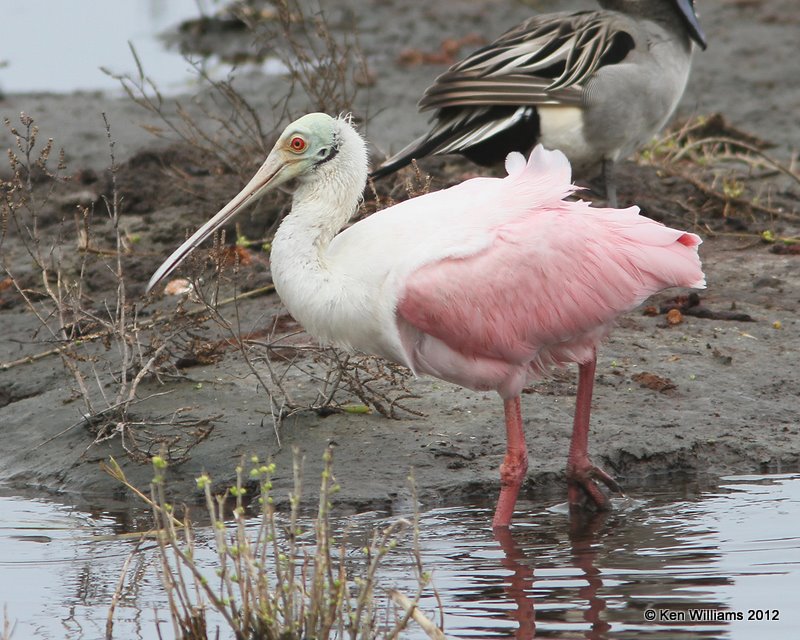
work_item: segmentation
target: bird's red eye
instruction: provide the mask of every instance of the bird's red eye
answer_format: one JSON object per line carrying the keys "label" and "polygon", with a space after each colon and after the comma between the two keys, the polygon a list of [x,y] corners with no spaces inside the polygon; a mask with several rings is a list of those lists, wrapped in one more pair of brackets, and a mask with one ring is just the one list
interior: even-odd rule
{"label": "bird's red eye", "polygon": [[291,139],[290,144],[291,149],[296,152],[301,152],[306,148],[307,144],[303,138],[299,136],[296,136]]}

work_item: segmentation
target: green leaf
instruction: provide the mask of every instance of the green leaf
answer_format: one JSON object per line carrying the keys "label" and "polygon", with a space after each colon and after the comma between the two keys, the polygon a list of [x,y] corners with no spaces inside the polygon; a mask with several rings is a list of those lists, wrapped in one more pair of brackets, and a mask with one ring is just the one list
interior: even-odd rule
{"label": "green leaf", "polygon": [[370,409],[367,405],[361,404],[352,404],[348,405],[343,405],[341,408],[344,412],[354,414],[366,414],[371,413]]}

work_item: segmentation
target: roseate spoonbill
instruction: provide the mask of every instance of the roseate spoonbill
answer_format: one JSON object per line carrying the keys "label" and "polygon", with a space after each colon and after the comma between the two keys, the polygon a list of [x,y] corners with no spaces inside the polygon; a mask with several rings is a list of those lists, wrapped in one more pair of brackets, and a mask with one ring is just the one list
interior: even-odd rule
{"label": "roseate spoonbill", "polygon": [[382,163],[370,176],[376,178],[392,173],[415,159],[434,154],[460,153],[482,166],[498,163],[511,151],[528,152],[536,143],[565,152],[576,171],[591,176],[603,170],[609,206],[616,207],[616,187],[613,173],[614,163],[648,141],[665,125],[681,98],[689,75],[693,40],[705,50],[706,40],[694,10],[694,0],[598,0],[603,10],[539,15],[527,20],[455,65],[435,80],[418,104],[421,111],[435,109],[431,130]]}
{"label": "roseate spoonbill", "polygon": [[704,287],[704,279],[697,251],[699,236],[670,228],[639,215],[636,207],[623,210],[603,209],[563,199],[576,189],[570,183],[570,165],[563,154],[536,147],[527,162],[520,153],[509,154],[507,178],[478,178],[398,204],[341,230],[357,209],[367,176],[366,144],[346,119],[311,113],[288,125],[251,181],[226,206],[172,253],[151,277],[148,290],[168,274],[213,231],[266,192],[296,177],[292,209],[275,234],[270,258],[274,284],[285,306],[310,334],[327,343],[380,356],[406,366],[418,374],[427,374],[477,390],[496,390],[504,401],[508,448],[501,470],[501,489],[493,526],[507,527],[528,465],[519,394],[528,380],[544,374],[550,367],[577,361],[579,368],[577,403],[567,469],[570,502],[577,505],[585,495],[603,509],[609,501],[595,480],[615,489],[617,483],[591,463],[588,454],[589,415],[597,347],[618,315],[635,308],[651,294],[671,286]]}

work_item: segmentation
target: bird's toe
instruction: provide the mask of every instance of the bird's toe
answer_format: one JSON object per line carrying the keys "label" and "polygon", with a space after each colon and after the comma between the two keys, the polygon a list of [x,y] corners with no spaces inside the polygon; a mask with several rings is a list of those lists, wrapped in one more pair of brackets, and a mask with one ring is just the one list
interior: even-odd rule
{"label": "bird's toe", "polygon": [[567,471],[568,494],[570,509],[587,509],[597,511],[604,511],[611,509],[611,502],[609,497],[600,486],[602,484],[612,492],[624,495],[620,486],[609,474],[586,459],[584,463],[568,464]]}

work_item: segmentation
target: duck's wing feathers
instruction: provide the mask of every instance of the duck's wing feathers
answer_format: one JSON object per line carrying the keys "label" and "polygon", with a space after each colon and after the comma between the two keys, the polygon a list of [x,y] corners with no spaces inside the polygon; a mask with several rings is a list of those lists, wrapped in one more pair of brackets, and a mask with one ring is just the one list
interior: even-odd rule
{"label": "duck's wing feathers", "polygon": [[532,18],[504,34],[491,44],[477,51],[442,74],[426,92],[419,104],[422,110],[481,105],[508,106],[554,104],[579,105],[586,82],[600,66],[620,62],[635,45],[632,21],[624,15],[611,12],[593,11],[589,12],[549,14]]}

